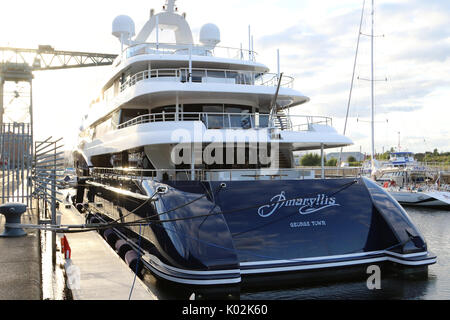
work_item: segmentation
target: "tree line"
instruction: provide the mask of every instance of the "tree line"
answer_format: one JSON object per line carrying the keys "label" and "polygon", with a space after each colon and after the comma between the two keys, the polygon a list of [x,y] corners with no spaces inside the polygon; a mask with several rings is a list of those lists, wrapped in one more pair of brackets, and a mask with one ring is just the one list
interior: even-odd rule
{"label": "tree line", "polygon": [[[427,151],[424,153],[417,153],[413,155],[416,161],[423,162],[438,162],[444,164],[450,164],[450,152],[439,152],[438,149],[434,149],[433,152]],[[308,153],[300,159],[300,165],[305,166],[321,166],[321,160],[320,155],[313,153]],[[375,155],[375,160],[384,160],[386,161],[390,159],[390,153],[395,152],[393,147],[390,150],[383,153],[379,153]],[[350,156],[346,159],[341,160],[349,163],[349,166],[360,166],[361,162],[357,161],[354,156]],[[337,166],[338,159],[332,158],[323,163],[327,166],[333,167]],[[369,154],[366,158],[368,161],[372,158]]]}

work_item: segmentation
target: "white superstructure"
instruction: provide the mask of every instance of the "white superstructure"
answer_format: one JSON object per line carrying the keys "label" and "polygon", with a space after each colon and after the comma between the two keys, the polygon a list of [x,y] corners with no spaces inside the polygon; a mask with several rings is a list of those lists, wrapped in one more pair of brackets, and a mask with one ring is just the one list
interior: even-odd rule
{"label": "white superstructure", "polygon": [[[290,115],[286,110],[309,101],[308,97],[294,89],[294,79],[278,73],[270,73],[268,67],[256,61],[256,53],[251,49],[220,47],[220,30],[216,25],[209,23],[200,28],[199,43],[194,43],[194,37],[184,15],[178,15],[174,0],[168,0],[161,13],[155,14],[152,9],[151,17],[135,37],[134,21],[126,16],[118,16],[113,22],[113,35],[119,39],[122,49],[100,94],[92,103],[80,129],[78,150],[76,150],[76,161],[79,167],[112,167],[152,169],[227,169],[294,168],[292,151],[332,148],[353,144],[350,139],[333,130],[331,118],[325,117]],[[224,159],[231,152],[243,152],[246,158],[239,164],[208,163],[201,154],[212,143],[223,144]],[[248,155],[251,151],[258,152],[263,143],[267,145],[277,145],[277,156],[271,153],[271,163],[249,162]],[[200,153],[192,151],[189,157],[195,161],[185,161],[181,165],[173,162],[174,148],[181,143],[188,145],[200,145]],[[175,36],[176,43],[159,43],[159,30],[172,30]],[[152,33],[156,33],[156,43],[146,42]]]}

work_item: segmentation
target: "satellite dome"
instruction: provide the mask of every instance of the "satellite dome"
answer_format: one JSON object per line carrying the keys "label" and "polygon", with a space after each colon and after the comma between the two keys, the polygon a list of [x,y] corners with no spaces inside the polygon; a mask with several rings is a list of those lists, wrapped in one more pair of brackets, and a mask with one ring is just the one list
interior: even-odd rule
{"label": "satellite dome", "polygon": [[213,49],[220,41],[220,32],[219,28],[215,25],[211,23],[210,23],[203,25],[200,31],[200,41],[203,45],[212,47]]}
{"label": "satellite dome", "polygon": [[124,15],[121,15],[116,17],[113,21],[112,26],[112,34],[121,40],[122,35],[124,39],[129,39],[135,35],[135,25],[133,20],[128,16]]}

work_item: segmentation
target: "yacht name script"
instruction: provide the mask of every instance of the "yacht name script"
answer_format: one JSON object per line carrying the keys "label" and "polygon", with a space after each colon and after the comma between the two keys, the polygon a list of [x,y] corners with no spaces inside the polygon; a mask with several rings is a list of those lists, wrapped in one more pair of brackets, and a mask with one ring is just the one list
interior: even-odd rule
{"label": "yacht name script", "polygon": [[[283,207],[299,207],[298,212],[302,215],[307,215],[335,206],[341,206],[336,201],[336,197],[329,197],[324,194],[319,194],[312,198],[300,198],[287,200],[283,190],[280,194],[276,195],[270,199],[270,203],[262,206],[258,208],[258,215],[264,218],[266,218],[272,215]],[[317,221],[308,221],[290,222],[290,228],[326,226],[326,222],[322,219]]]}

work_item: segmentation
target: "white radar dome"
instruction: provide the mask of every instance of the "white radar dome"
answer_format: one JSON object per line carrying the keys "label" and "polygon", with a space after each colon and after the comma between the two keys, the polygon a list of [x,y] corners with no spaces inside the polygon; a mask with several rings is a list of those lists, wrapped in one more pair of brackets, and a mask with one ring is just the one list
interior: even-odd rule
{"label": "white radar dome", "polygon": [[118,38],[121,39],[127,40],[134,36],[135,34],[135,25],[133,20],[128,16],[125,15],[121,15],[116,17],[113,21],[112,26],[112,34]]}
{"label": "white radar dome", "polygon": [[213,48],[220,42],[220,32],[219,28],[215,25],[211,23],[210,23],[203,25],[200,31],[200,42],[204,45]]}

